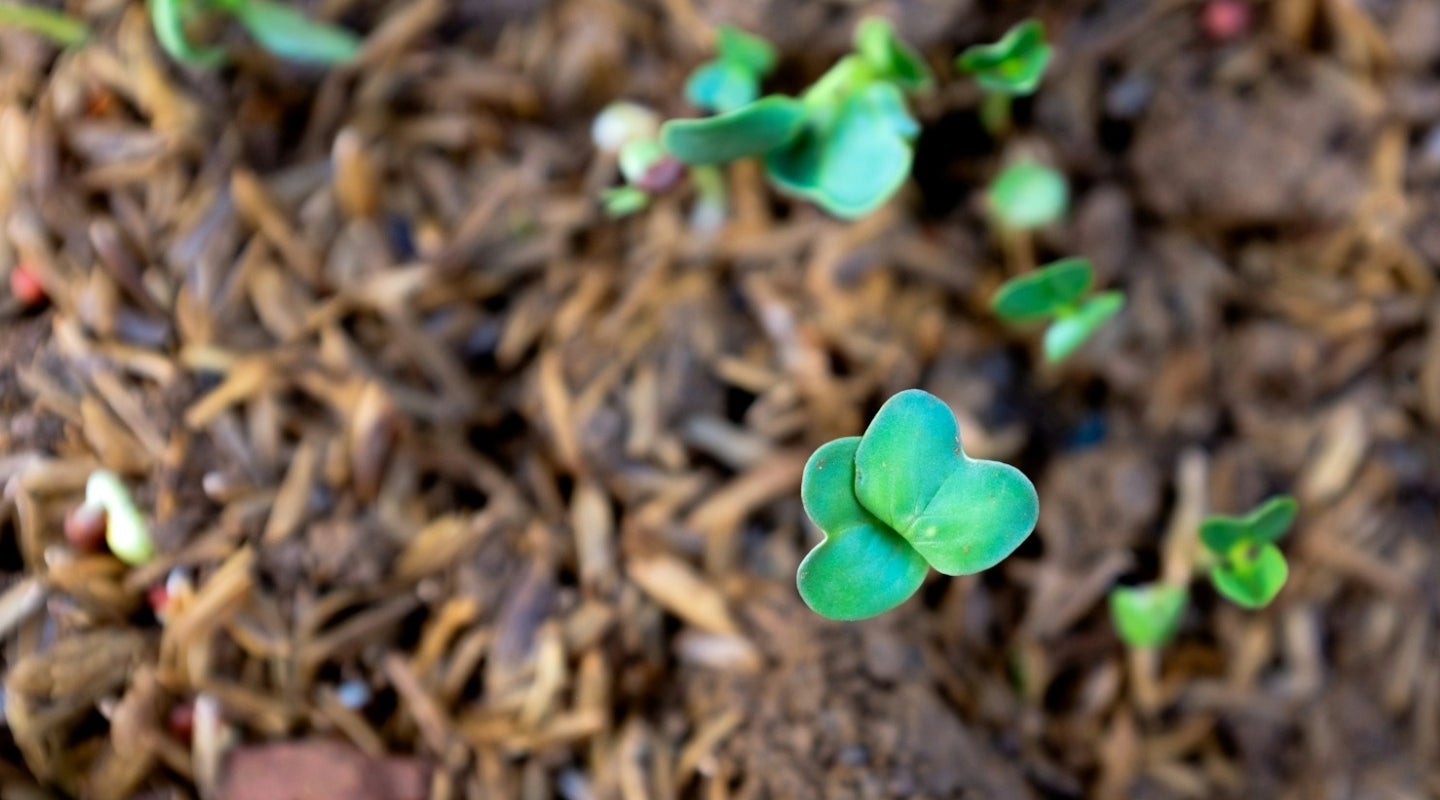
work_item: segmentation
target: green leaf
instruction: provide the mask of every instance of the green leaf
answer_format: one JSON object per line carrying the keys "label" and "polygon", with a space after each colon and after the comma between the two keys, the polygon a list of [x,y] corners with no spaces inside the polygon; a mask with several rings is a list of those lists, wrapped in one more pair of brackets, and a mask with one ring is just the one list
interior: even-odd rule
{"label": "green leaf", "polygon": [[620,170],[627,181],[632,184],[640,181],[655,163],[667,155],[662,145],[655,139],[635,139],[628,142],[621,148],[618,159]]}
{"label": "green leaf", "polygon": [[1038,20],[1028,19],[1015,26],[994,44],[976,45],[966,49],[958,58],[956,64],[959,70],[973,75],[985,91],[1015,96],[1031,95],[1038,86],[1052,55],[1052,49],[1044,40],[1043,25]]}
{"label": "green leaf", "polygon": [[969,458],[963,451],[955,416],[944,402],[922,390],[907,390],[892,397],[879,411],[862,438],[856,452],[855,493],[862,506],[903,537],[938,571],[951,575],[969,574],[994,566],[1019,546],[1033,529],[1038,518],[1038,498],[1034,486],[1018,469],[1002,463]]}
{"label": "green leaf", "polygon": [[671,120],[661,127],[661,140],[668,152],[690,165],[721,164],[743,158],[762,155],[787,143],[801,131],[806,113],[804,105],[797,100],[773,94],[734,111],[703,119]]}
{"label": "green leaf", "polygon": [[888,83],[873,83],[848,98],[828,129],[808,128],[787,147],[769,155],[766,169],[779,188],[809,199],[833,215],[849,219],[865,215],[889,199],[907,179],[914,156],[910,138],[918,134],[918,124],[910,117],[899,89]]}
{"label": "green leaf", "polygon": [[89,29],[83,22],[62,12],[32,5],[12,2],[0,2],[0,27],[7,26],[17,27],[41,34],[61,46],[71,47],[83,44],[89,38]]}
{"label": "green leaf", "polygon": [[927,89],[933,84],[933,77],[922,56],[897,36],[890,22],[886,19],[878,17],[868,17],[860,22],[856,30],[854,40],[856,50],[879,78],[889,81],[906,90],[915,91]]}
{"label": "green leaf", "polygon": [[1013,279],[1002,285],[992,300],[992,308],[1000,318],[1013,322],[1021,322],[1056,316],[1064,309],[1073,305],[1090,290],[1094,279],[1093,267],[1088,259],[1072,257],[1058,260],[1039,269]]}
{"label": "green leaf", "polygon": [[1158,647],[1168,642],[1177,631],[1188,600],[1186,587],[1161,584],[1151,584],[1143,586],[1117,587],[1109,594],[1109,607],[1113,623],[1122,640],[1129,646],[1135,648]]}
{"label": "green leaf", "polygon": [[155,553],[153,540],[143,516],[135,505],[128,490],[122,480],[115,474],[106,470],[96,470],[87,479],[85,498],[86,504],[104,507],[106,517],[106,543],[113,554],[122,561],[133,566],[140,566],[154,559]]}
{"label": "green leaf", "polygon": [[763,78],[772,72],[777,64],[778,58],[775,48],[765,39],[748,33],[732,25],[722,24],[718,29],[717,35],[719,60],[735,65],[744,69],[757,79]]}
{"label": "green leaf", "polygon": [[275,55],[292,61],[325,64],[340,64],[350,61],[359,54],[361,40],[346,29],[310,19],[290,6],[268,0],[247,0],[234,7],[233,12],[239,20],[264,47]]}
{"label": "green leaf", "polygon": [[643,190],[633,186],[612,187],[602,191],[601,200],[606,212],[609,217],[617,219],[636,213],[647,207],[651,199],[649,194]]}
{"label": "green leaf", "polygon": [[1280,495],[1271,498],[1243,517],[1212,515],[1203,521],[1200,528],[1200,539],[1211,552],[1223,556],[1229,553],[1241,542],[1267,543],[1276,541],[1288,531],[1298,513],[1298,505],[1293,497]]}
{"label": "green leaf", "polygon": [[990,186],[988,197],[990,208],[1002,226],[1014,230],[1027,230],[1043,227],[1057,221],[1068,208],[1069,192],[1065,179],[1059,172],[1033,161],[1021,161],[1007,166]]}
{"label": "green leaf", "polygon": [[1047,330],[1044,337],[1043,348],[1047,360],[1052,363],[1062,361],[1082,345],[1105,323],[1123,308],[1126,299],[1122,291],[1107,291],[1088,299],[1076,312],[1061,315]]}
{"label": "green leaf", "polygon": [[1238,605],[1250,609],[1257,609],[1268,605],[1280,591],[1288,576],[1288,565],[1282,553],[1274,544],[1242,542],[1232,549],[1224,562],[1212,568],[1210,575],[1212,582],[1219,593]]}
{"label": "green leaf", "polygon": [[201,67],[215,67],[224,62],[226,55],[223,49],[216,47],[196,47],[190,44],[184,30],[186,8],[189,0],[149,0],[147,4],[156,38],[164,51],[174,59],[183,63]]}
{"label": "green leaf", "polygon": [[759,96],[759,82],[751,71],[739,65],[722,60],[716,60],[703,65],[691,74],[685,85],[684,92],[688,101],[698,107],[709,111],[722,113],[740,108],[754,101]]}
{"label": "green leaf", "polygon": [[929,569],[924,559],[900,537],[863,508],[855,498],[855,452],[861,437],[851,437],[833,441],[816,450],[807,463],[802,476],[801,494],[804,508],[825,537],[803,560],[797,572],[797,587],[803,600],[818,614],[836,620],[853,620],[876,616],[901,604],[918,589]]}

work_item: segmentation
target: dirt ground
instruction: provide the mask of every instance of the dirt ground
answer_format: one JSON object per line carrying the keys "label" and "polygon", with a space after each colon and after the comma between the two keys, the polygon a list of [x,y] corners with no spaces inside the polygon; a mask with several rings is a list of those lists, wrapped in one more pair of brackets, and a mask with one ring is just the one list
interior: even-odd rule
{"label": "dirt ground", "polygon": [[[360,62],[330,72],[279,65],[234,35],[236,63],[215,72],[177,68],[156,50],[141,3],[73,2],[98,32],[84,49],[63,53],[24,34],[0,32],[0,271],[31,270],[51,299],[41,308],[0,300],[0,673],[5,677],[0,792],[5,798],[618,798],[1417,798],[1440,795],[1440,302],[1440,7],[1431,0],[1277,0],[1249,5],[1249,27],[1219,36],[1198,0],[1098,0],[1052,3],[804,0],[334,0],[300,4],[368,36]],[[767,190],[754,163],[731,167],[732,218],[718,237],[690,233],[684,192],[624,221],[606,220],[596,199],[616,170],[588,141],[594,112],[622,96],[688,116],[680,87],[726,19],[773,38],[784,57],[773,87],[795,92],[845,50],[856,19],[887,13],[937,68],[941,88],[918,104],[924,126],[912,184],[876,215],[849,225]],[[798,502],[799,470],[816,445],[859,430],[889,394],[919,385],[953,404],[970,454],[1014,462],[1036,481],[1043,511],[1037,532],[1014,557],[984,575],[932,579],[902,608],[866,623],[828,623],[800,603],[793,571],[816,537]],[[1034,242],[1038,257],[1089,256],[1103,285],[1128,291],[1128,309],[1063,367],[1044,366],[1034,336],[1004,329],[986,309],[991,293],[1016,267],[988,233],[979,191],[1008,156],[1047,158],[1072,180],[1073,213]],[[1109,587],[1156,577],[1167,549],[1207,511],[1240,512],[1279,491],[1300,499],[1288,585],[1269,609],[1242,612],[1198,584],[1178,639],[1154,657],[1126,655],[1105,614]],[[948,65],[963,46],[992,39],[1031,10],[1046,22],[1057,58],[1037,95],[1016,105],[1017,132],[998,144],[977,123],[978,91]],[[62,524],[98,464],[126,475],[153,522],[161,557],[138,569],[67,547]]]}

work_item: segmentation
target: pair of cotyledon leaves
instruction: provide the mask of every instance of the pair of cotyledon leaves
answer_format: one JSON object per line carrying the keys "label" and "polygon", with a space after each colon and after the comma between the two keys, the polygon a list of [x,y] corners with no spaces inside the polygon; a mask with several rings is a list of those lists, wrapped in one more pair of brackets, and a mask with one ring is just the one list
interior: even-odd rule
{"label": "pair of cotyledon leaves", "polygon": [[1038,518],[1038,496],[1032,483],[1016,468],[999,462],[970,458],[963,450],[955,417],[945,402],[919,389],[895,394],[880,410],[862,436],[837,439],[816,450],[805,467],[801,491],[804,508],[826,537],[803,560],[796,575],[800,595],[815,612],[832,619],[851,620],[874,616],[900,605],[918,589],[931,566],[947,575],[971,574],[994,566],[1015,550],[1032,531]]}
{"label": "pair of cotyledon leaves", "polygon": [[1043,349],[1048,361],[1057,362],[1067,357],[1086,341],[1106,322],[1124,307],[1124,294],[1118,291],[1102,292],[1086,298],[1094,284],[1094,271],[1090,260],[1082,258],[1065,258],[1013,279],[1002,286],[992,301],[992,309],[1004,320],[1014,323],[1052,320],[1045,333]]}
{"label": "pair of cotyledon leaves", "polygon": [[984,91],[1013,97],[1032,94],[1038,86],[1052,55],[1052,47],[1045,42],[1043,24],[1034,19],[1027,19],[1013,27],[999,40],[992,44],[976,45],[966,49],[956,61],[958,69],[973,75]]}
{"label": "pair of cotyledon leaves", "polygon": [[763,157],[768,178],[782,191],[811,201],[840,218],[855,218],[870,212],[895,193],[909,174],[919,125],[906,108],[905,92],[927,88],[934,82],[921,56],[897,38],[888,21],[869,17],[856,29],[855,53],[842,59],[800,98],[773,94],[714,117],[671,121],[662,126],[661,139],[667,151],[691,166],[721,164],[748,157]]}
{"label": "pair of cotyledon leaves", "polygon": [[263,46],[276,56],[297,62],[324,64],[339,64],[353,59],[360,51],[360,39],[346,29],[310,19],[291,6],[274,0],[147,0],[156,38],[169,55],[179,61],[197,66],[214,67],[224,62],[226,54],[222,48],[197,46],[191,43],[185,33],[186,20],[199,11],[217,11],[232,15]]}
{"label": "pair of cotyledon leaves", "polygon": [[778,57],[774,47],[764,40],[746,33],[730,25],[721,25],[718,31],[718,57],[698,68],[688,79],[685,86],[685,95],[692,104],[711,112],[729,112],[747,105],[759,97],[761,80],[774,70]]}

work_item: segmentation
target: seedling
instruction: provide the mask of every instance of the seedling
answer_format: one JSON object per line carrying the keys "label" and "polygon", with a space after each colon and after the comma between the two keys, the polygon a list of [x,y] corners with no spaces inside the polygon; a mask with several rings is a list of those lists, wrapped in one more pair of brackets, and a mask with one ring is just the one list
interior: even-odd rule
{"label": "seedling", "polygon": [[1109,607],[1113,623],[1121,638],[1129,646],[1135,648],[1154,648],[1166,644],[1177,631],[1187,603],[1186,587],[1161,584],[1149,584],[1140,586],[1125,586],[1114,588],[1109,597]]}
{"label": "seedling", "polygon": [[814,611],[833,620],[854,620],[876,616],[901,604],[917,590],[931,567],[947,575],[964,575],[990,568],[1012,553],[1032,531],[1038,518],[1038,497],[1032,483],[1018,469],[1003,463],[972,458],[964,454],[955,417],[943,400],[918,389],[900,392],[884,404],[862,436],[838,439],[821,446],[805,464],[800,495],[807,513],[825,537],[803,560],[796,575],[799,594]]}
{"label": "seedling", "polygon": [[1282,588],[1288,576],[1288,563],[1274,542],[1286,533],[1292,525],[1298,510],[1297,502],[1290,496],[1278,496],[1270,499],[1244,517],[1214,516],[1205,519],[1200,529],[1201,541],[1218,562],[1210,569],[1210,579],[1219,593],[1242,607],[1254,609],[1268,605]]}
{"label": "seedling", "polygon": [[260,44],[276,56],[290,61],[330,65],[348,62],[358,55],[361,43],[356,36],[343,28],[310,19],[288,5],[272,0],[147,0],[154,30],[162,48],[176,60],[196,66],[214,67],[224,63],[226,52],[219,47],[196,47],[186,37],[185,26],[193,18],[205,13],[216,13],[234,17]]}
{"label": "seedling", "polygon": [[1029,231],[1047,226],[1059,220],[1068,208],[1069,192],[1066,180],[1059,172],[1033,161],[1019,161],[1006,167],[989,187],[987,198],[989,210],[999,226],[1006,232]]}
{"label": "seedling", "polygon": [[89,38],[89,28],[82,22],[61,12],[25,3],[7,2],[0,2],[0,26],[11,26],[31,31],[44,36],[64,47],[71,47],[83,44]]}
{"label": "seedling", "polygon": [[718,31],[718,58],[700,66],[689,78],[685,86],[685,95],[692,104],[711,112],[728,112],[749,104],[759,97],[761,81],[774,70],[778,57],[773,46],[763,39],[746,33],[731,25],[721,25]]}
{"label": "seedling", "polygon": [[984,92],[980,113],[982,122],[992,135],[999,136],[1009,130],[1011,123],[1011,109],[1013,98],[1031,95],[1035,92],[1051,59],[1053,49],[1045,40],[1042,22],[1028,18],[1011,29],[996,43],[969,47],[957,58],[956,65],[961,72],[973,75]]}
{"label": "seedling", "polygon": [[622,101],[607,106],[592,124],[592,140],[599,149],[616,155],[621,172],[628,184],[603,190],[601,198],[608,215],[615,219],[646,209],[654,195],[667,192],[678,184],[686,171],[686,166],[667,153],[658,139],[659,118],[653,111],[637,104]]}
{"label": "seedling", "polygon": [[661,127],[661,140],[666,150],[689,165],[719,165],[750,157],[763,157],[768,180],[784,193],[810,200],[836,216],[855,219],[877,208],[897,191],[908,175],[913,159],[913,144],[920,127],[907,108],[906,94],[927,90],[933,82],[928,68],[917,52],[898,39],[888,21],[870,17],[859,24],[854,38],[855,52],[841,59],[799,98],[774,94],[710,118],[673,120]]}
{"label": "seedling", "polygon": [[1047,362],[1056,363],[1071,355],[1106,322],[1123,308],[1125,297],[1123,292],[1115,290],[1098,293],[1088,297],[1094,283],[1094,273],[1090,260],[1082,258],[1064,258],[1003,284],[992,300],[992,308],[1001,319],[1013,323],[1050,321],[1044,336],[1043,349]]}
{"label": "seedling", "polygon": [[86,485],[85,505],[103,507],[106,523],[105,538],[110,551],[118,558],[128,564],[138,566],[148,562],[154,558],[155,552],[149,529],[142,515],[135,505],[122,480],[114,473],[104,470],[97,470],[90,475]]}

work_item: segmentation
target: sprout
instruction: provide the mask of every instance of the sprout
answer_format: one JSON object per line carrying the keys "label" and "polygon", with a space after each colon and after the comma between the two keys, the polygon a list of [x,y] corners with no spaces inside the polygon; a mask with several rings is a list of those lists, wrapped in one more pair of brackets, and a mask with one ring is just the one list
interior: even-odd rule
{"label": "sprout", "polygon": [[270,0],[148,0],[152,26],[163,49],[177,61],[195,66],[214,67],[224,62],[226,55],[222,49],[215,47],[197,47],[191,44],[185,34],[185,23],[191,17],[207,11],[221,12],[234,17],[265,48],[278,57],[297,62],[329,65],[348,63],[360,53],[360,40],[347,29],[310,19],[288,5]]}
{"label": "sprout", "polygon": [[729,25],[721,25],[718,32],[718,57],[698,68],[689,78],[685,86],[685,95],[691,103],[707,111],[724,112],[735,110],[754,101],[759,95],[760,81],[772,72],[778,59],[775,49],[766,41]]}
{"label": "sprout", "polygon": [[1122,291],[1108,291],[1086,298],[1093,285],[1094,275],[1091,261],[1081,258],[1065,258],[1009,281],[998,290],[991,303],[996,315],[1007,322],[1020,323],[1047,320],[1051,323],[1045,333],[1043,351],[1048,362],[1056,363],[1068,357],[1123,308],[1125,299]]}
{"label": "sprout", "polygon": [[667,151],[690,165],[718,165],[745,158],[763,157],[770,182],[786,193],[810,200],[834,215],[847,219],[865,215],[893,196],[909,174],[919,127],[907,108],[905,93],[925,90],[933,83],[927,66],[917,53],[897,38],[889,22],[874,17],[861,22],[855,34],[855,53],[840,60],[798,99],[774,94],[710,118],[669,121],[661,128],[661,140]]}
{"label": "sprout", "polygon": [[1128,646],[1136,648],[1153,648],[1166,644],[1177,631],[1188,600],[1186,587],[1160,584],[1114,588],[1109,597],[1109,605],[1112,621],[1121,638]]}
{"label": "sprout", "polygon": [[154,544],[148,527],[142,515],[135,505],[126,487],[118,476],[108,470],[97,470],[91,474],[87,482],[85,501],[86,506],[98,506],[104,509],[106,517],[106,543],[113,554],[121,560],[133,566],[145,564],[155,557]]}
{"label": "sprout", "polygon": [[1057,221],[1068,210],[1069,190],[1064,177],[1053,169],[1032,161],[1020,161],[1007,166],[990,186],[988,194],[989,209],[1001,227],[1011,231],[1024,231],[1044,227]]}
{"label": "sprout", "polygon": [[956,418],[944,402],[920,389],[897,393],[880,409],[863,436],[838,439],[819,448],[806,463],[800,491],[806,512],[825,537],[802,561],[796,583],[803,601],[822,616],[843,621],[871,617],[898,606],[917,590],[931,567],[947,575],[969,574],[992,567],[1013,552],[1032,531],[1038,518],[1038,497],[1032,483],[1014,467],[998,462],[970,458],[962,450]]}
{"label": "sprout", "polygon": [[1297,514],[1298,505],[1292,497],[1282,495],[1270,499],[1244,517],[1214,516],[1208,518],[1201,524],[1200,537],[1205,546],[1220,561],[1211,569],[1210,576],[1213,584],[1219,593],[1242,607],[1254,609],[1268,605],[1282,588],[1288,576],[1288,565],[1283,555],[1274,543],[1289,530]]}
{"label": "sprout", "polygon": [[629,101],[617,101],[606,106],[593,122],[591,133],[593,144],[603,152],[618,154],[625,145],[631,141],[657,138],[661,119],[654,111],[644,106]]}
{"label": "sprout", "polygon": [[45,36],[60,46],[70,47],[82,45],[89,38],[89,29],[83,22],[61,12],[27,3],[9,2],[0,2],[0,26],[11,26],[31,31]]}
{"label": "sprout", "polygon": [[993,135],[1001,135],[1010,128],[1012,99],[1035,93],[1051,58],[1052,48],[1045,42],[1043,26],[1038,20],[1026,19],[1010,30],[996,43],[969,47],[957,58],[956,65],[961,72],[973,75],[985,94],[980,109],[982,122]]}

